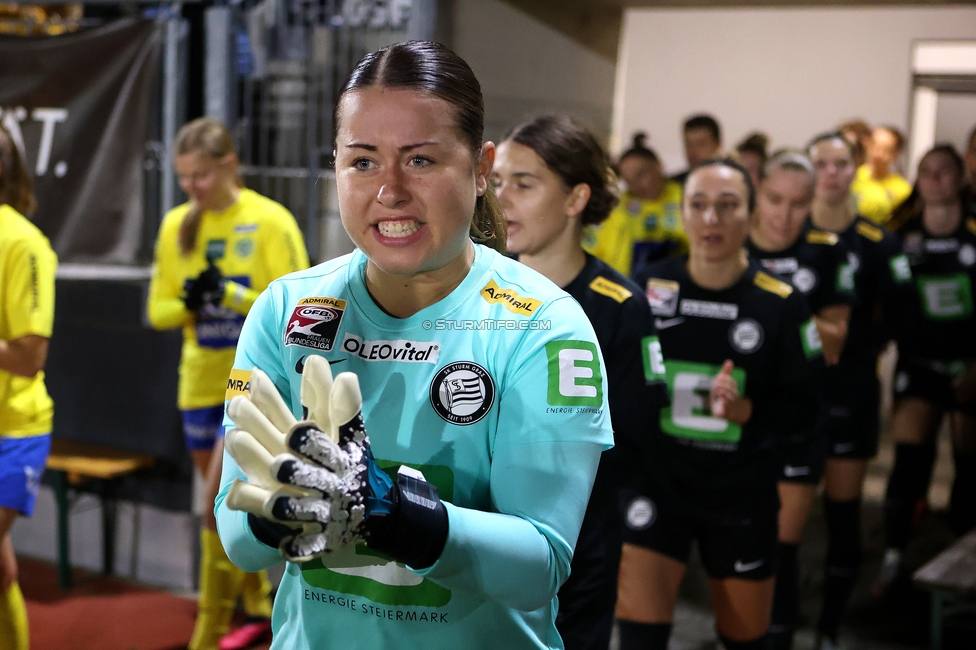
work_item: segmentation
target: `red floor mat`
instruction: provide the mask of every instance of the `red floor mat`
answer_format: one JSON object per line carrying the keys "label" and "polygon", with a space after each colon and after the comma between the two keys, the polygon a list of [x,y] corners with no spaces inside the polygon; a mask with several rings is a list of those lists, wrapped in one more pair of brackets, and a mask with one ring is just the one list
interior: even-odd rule
{"label": "red floor mat", "polygon": [[197,605],[191,600],[116,579],[75,570],[75,588],[63,591],[57,584],[56,570],[52,565],[27,559],[19,558],[20,583],[27,603],[32,650],[166,650],[185,647],[191,636]]}

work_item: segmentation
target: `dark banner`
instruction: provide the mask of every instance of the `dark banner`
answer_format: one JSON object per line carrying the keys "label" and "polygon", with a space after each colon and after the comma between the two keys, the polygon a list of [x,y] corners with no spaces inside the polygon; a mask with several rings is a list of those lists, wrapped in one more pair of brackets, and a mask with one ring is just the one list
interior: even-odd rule
{"label": "dark banner", "polygon": [[50,239],[61,262],[130,264],[146,261],[138,259],[143,238],[145,199],[144,151],[150,138],[151,120],[158,81],[163,28],[148,20],[122,20],[97,28],[58,37],[0,37],[0,118],[24,153],[34,178],[38,207],[33,220]]}

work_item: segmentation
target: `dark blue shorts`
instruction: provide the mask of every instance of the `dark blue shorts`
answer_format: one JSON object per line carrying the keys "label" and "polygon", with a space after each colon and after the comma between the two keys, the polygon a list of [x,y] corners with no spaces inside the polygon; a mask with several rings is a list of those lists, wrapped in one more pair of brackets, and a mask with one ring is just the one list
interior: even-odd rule
{"label": "dark blue shorts", "polygon": [[223,434],[222,425],[224,414],[224,405],[182,411],[183,428],[187,446],[190,451],[211,451],[214,447],[216,439]]}
{"label": "dark blue shorts", "polygon": [[30,516],[33,512],[35,502],[51,444],[51,434],[44,434],[22,438],[10,438],[0,436],[0,506],[17,511],[25,516]]}

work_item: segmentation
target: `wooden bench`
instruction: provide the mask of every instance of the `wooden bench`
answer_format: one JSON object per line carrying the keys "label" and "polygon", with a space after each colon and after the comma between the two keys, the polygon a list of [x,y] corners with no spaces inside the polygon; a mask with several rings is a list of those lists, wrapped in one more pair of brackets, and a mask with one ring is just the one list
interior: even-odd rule
{"label": "wooden bench", "polygon": [[103,573],[110,574],[114,566],[116,518],[116,485],[119,478],[136,471],[152,466],[156,460],[152,456],[77,442],[54,439],[47,462],[47,469],[51,474],[57,508],[58,544],[58,568],[59,582],[62,588],[70,588],[72,584],[70,557],[70,540],[69,517],[72,500],[69,494],[69,488],[75,488],[87,483],[94,483],[101,502],[103,538]]}
{"label": "wooden bench", "polygon": [[976,600],[976,530],[975,528],[918,570],[913,577],[915,584],[931,593],[932,601],[931,624],[931,650],[942,650],[943,617],[952,611],[951,604],[963,601]]}

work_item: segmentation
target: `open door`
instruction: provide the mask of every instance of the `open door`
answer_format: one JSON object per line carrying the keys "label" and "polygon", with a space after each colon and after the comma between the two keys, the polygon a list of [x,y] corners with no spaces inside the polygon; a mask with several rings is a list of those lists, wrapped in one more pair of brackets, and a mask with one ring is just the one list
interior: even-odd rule
{"label": "open door", "polygon": [[937,142],[952,142],[963,152],[968,144],[967,138],[976,122],[976,40],[925,40],[914,42],[911,61],[912,93],[907,174],[913,181],[920,157]]}

